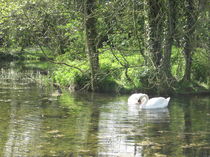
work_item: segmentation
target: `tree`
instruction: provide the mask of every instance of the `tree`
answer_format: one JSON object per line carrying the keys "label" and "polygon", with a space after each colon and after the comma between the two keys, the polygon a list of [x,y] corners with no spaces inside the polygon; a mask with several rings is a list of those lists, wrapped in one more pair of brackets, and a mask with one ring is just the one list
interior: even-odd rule
{"label": "tree", "polygon": [[185,71],[184,80],[186,81],[190,81],[191,79],[191,74],[192,58],[192,54],[194,47],[194,35],[196,22],[195,5],[195,0],[185,0],[186,9],[185,10],[186,23],[185,26],[184,44],[184,50],[183,50],[185,57],[186,64]]}
{"label": "tree", "polygon": [[149,32],[149,49],[150,53],[153,63],[155,66],[156,67],[160,66],[160,64],[162,56],[162,50],[163,32],[163,27],[164,19],[163,10],[163,5],[161,0],[148,0],[147,5],[148,3],[148,14]]}
{"label": "tree", "polygon": [[96,4],[96,0],[85,0],[84,3],[84,18],[85,34],[86,40],[85,38],[86,45],[86,49],[90,65],[91,73],[91,89],[92,91],[96,91],[97,90],[98,82],[99,62],[99,54],[97,48],[96,40],[97,36],[96,25],[96,18],[94,12],[95,14]]}
{"label": "tree", "polygon": [[171,61],[172,47],[174,39],[175,32],[176,20],[176,6],[177,8],[176,0],[168,0],[167,3],[168,8],[167,11],[167,16],[166,33],[166,37],[164,48],[164,54],[163,56],[161,68],[162,68],[161,71],[163,71],[168,78],[172,78],[171,71]]}

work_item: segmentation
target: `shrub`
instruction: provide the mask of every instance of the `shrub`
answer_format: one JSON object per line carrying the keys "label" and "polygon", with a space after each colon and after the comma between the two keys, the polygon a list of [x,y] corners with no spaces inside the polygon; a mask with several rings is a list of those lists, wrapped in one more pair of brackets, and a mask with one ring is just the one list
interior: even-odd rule
{"label": "shrub", "polygon": [[[89,77],[88,64],[86,62],[76,61],[71,62],[69,61],[71,63],[69,63],[72,67],[66,66],[64,65],[58,66],[58,68],[54,71],[53,76],[54,81],[60,84],[60,85],[69,87],[70,86],[74,86],[75,88],[79,88],[85,84],[85,82],[89,81]],[[74,67],[78,67],[83,71],[79,71],[79,70],[75,68],[71,68],[74,66]]]}
{"label": "shrub", "polygon": [[210,56],[207,52],[203,52],[205,51],[201,49],[196,49],[195,53],[193,57],[192,72],[193,81],[194,80],[201,82],[207,83],[208,81],[209,76],[210,78],[210,65],[209,60]]}

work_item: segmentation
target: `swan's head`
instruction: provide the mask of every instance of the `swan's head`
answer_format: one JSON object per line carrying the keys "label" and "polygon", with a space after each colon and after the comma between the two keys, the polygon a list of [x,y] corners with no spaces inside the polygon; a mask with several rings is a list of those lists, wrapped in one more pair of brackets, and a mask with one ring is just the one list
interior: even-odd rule
{"label": "swan's head", "polygon": [[144,100],[143,96],[144,98],[146,94],[140,93],[134,93],[136,94],[132,94],[128,99],[128,104],[132,104],[141,105],[143,103],[145,102],[141,100]]}
{"label": "swan's head", "polygon": [[142,101],[139,97],[138,102],[138,104],[141,105]]}
{"label": "swan's head", "polygon": [[147,94],[144,94],[140,96],[138,100],[138,104],[141,105],[142,105],[149,100],[149,98]]}

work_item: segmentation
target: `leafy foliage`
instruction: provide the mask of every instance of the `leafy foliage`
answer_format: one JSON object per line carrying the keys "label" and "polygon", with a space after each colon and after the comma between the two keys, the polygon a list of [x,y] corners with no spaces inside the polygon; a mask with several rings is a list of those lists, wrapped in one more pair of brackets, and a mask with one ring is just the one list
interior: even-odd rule
{"label": "leafy foliage", "polygon": [[210,54],[209,54],[201,49],[198,48],[198,50],[197,48],[193,57],[193,66],[192,64],[193,68],[192,67],[193,71],[192,72],[193,76],[193,80],[199,81],[200,82],[204,82],[206,83],[210,80],[208,79],[210,75],[210,66],[209,62]]}
{"label": "leafy foliage", "polygon": [[172,61],[171,59],[172,69],[172,75],[178,80],[182,80],[184,76],[185,61],[183,51],[183,49],[177,47],[173,47],[172,50],[172,59],[171,57]]}
{"label": "leafy foliage", "polygon": [[[118,92],[123,91],[142,91],[147,90],[154,91],[161,87],[165,87],[163,78],[166,82],[176,82],[174,86],[170,83],[167,88],[182,87],[187,69],[190,65],[190,71],[191,81],[201,83],[210,84],[209,75],[210,77],[209,50],[209,31],[208,27],[209,19],[209,11],[205,5],[196,0],[192,7],[190,1],[173,1],[175,5],[171,8],[169,1],[154,0],[151,6],[148,0],[146,3],[131,0],[113,1],[94,1],[95,7],[90,14],[86,15],[85,11],[89,6],[85,10],[85,5],[84,1],[63,0],[56,0],[52,1],[46,0],[29,0],[25,1],[17,0],[6,0],[0,2],[0,51],[12,54],[18,52],[14,56],[24,55],[24,58],[30,60],[40,60],[51,61],[51,63],[56,63],[56,68],[52,74],[53,80],[63,86],[66,86],[76,90],[81,89],[89,90],[91,79],[91,57],[87,55],[87,45],[90,41],[94,41],[93,46],[99,54],[99,67],[96,75],[94,76],[98,83],[98,90],[107,92],[112,91]],[[96,34],[95,39],[88,39],[85,35],[85,20],[92,18],[96,20],[94,28]],[[157,7],[159,12],[156,15],[153,7]],[[190,26],[189,19],[192,22],[196,21],[195,25]],[[187,14],[191,8],[193,14]],[[165,64],[165,57],[169,63]],[[172,27],[174,32],[169,32]],[[3,55],[9,58],[9,55]],[[189,54],[185,53],[189,50]],[[158,59],[157,64],[155,59]]]}

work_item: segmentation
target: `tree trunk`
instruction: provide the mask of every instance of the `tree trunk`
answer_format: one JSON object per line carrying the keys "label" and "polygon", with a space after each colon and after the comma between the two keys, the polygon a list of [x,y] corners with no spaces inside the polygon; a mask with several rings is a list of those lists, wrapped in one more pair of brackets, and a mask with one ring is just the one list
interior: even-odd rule
{"label": "tree trunk", "polygon": [[167,25],[166,38],[165,45],[164,54],[162,62],[162,66],[161,67],[164,72],[168,78],[172,78],[171,69],[171,59],[172,47],[174,39],[175,30],[176,16],[176,0],[168,0],[168,4],[167,21]]}
{"label": "tree trunk", "polygon": [[186,64],[185,71],[184,80],[186,81],[190,81],[191,79],[191,72],[192,58],[193,46],[193,42],[194,34],[193,36],[195,29],[195,18],[196,20],[195,13],[195,4],[194,0],[186,0],[186,8],[185,12],[186,20],[186,24],[185,28],[186,28],[185,32],[184,41],[184,51]]}
{"label": "tree trunk", "polygon": [[163,27],[163,23],[164,19],[162,12],[162,4],[161,0],[148,0],[148,13],[149,31],[150,29],[149,36],[149,43],[150,47],[149,47],[152,60],[155,66],[157,67],[161,64],[160,63],[162,56],[162,45]]}
{"label": "tree trunk", "polygon": [[86,41],[85,39],[86,45],[86,51],[89,59],[91,74],[91,89],[92,91],[96,91],[97,90],[98,82],[97,76],[99,69],[99,54],[97,50],[96,43],[97,32],[96,31],[96,19],[94,13],[96,6],[96,0],[85,0],[84,10],[85,12],[85,33]]}

